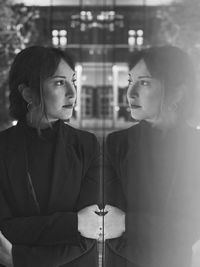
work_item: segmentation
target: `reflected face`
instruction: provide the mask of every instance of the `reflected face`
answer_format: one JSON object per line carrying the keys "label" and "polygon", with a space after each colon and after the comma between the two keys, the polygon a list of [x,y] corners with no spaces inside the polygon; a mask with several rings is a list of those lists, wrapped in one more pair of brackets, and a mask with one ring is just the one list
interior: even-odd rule
{"label": "reflected face", "polygon": [[144,60],[140,60],[131,70],[129,74],[129,84],[127,93],[127,97],[128,101],[131,111],[131,117],[137,120],[144,120],[148,121],[153,122],[159,117],[160,111],[163,95],[163,90],[162,85],[160,81],[152,77],[152,76],[147,68],[146,64]]}
{"label": "reflected face", "polygon": [[64,60],[61,60],[56,71],[53,76],[45,80],[43,85],[44,97],[44,101],[46,108],[46,113],[49,121],[52,122],[59,119],[64,120],[68,120],[72,115],[73,109],[75,104],[76,96],[75,82],[76,80],[74,71],[71,68]]}

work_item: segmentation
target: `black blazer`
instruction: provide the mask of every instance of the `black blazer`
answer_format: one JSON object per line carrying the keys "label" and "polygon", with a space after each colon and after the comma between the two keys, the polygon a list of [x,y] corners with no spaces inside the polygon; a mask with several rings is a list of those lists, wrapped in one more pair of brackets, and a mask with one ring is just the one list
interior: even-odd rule
{"label": "black blazer", "polygon": [[[94,241],[82,238],[78,232],[77,221],[77,211],[89,205],[98,204],[99,198],[99,146],[95,136],[90,133],[76,129],[60,121],[59,126],[56,144],[56,149],[53,166],[53,176],[50,195],[47,209],[45,215],[38,211],[33,185],[27,173],[23,124],[21,123],[0,133],[0,229],[5,236],[10,240],[13,245],[13,250],[14,266],[32,266],[36,267],[43,266],[95,266],[97,259]],[[86,255],[78,261],[78,259],[81,255]],[[42,161],[41,164],[38,168],[42,168]]]}
{"label": "black blazer", "polygon": [[191,260],[192,246],[196,241],[200,239],[200,212],[199,208],[200,198],[200,133],[196,130],[183,125],[179,125],[165,133],[153,128],[147,123],[143,122],[128,129],[113,133],[108,136],[106,144],[105,177],[105,203],[122,208],[126,213],[126,231],[122,237],[114,240],[107,241],[107,267],[129,266],[154,267],[186,267],[190,266]]}

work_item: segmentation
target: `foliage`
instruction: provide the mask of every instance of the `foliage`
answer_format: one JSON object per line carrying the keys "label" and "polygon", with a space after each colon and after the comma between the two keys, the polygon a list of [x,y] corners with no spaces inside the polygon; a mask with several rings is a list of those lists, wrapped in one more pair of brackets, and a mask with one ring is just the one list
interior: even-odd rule
{"label": "foliage", "polygon": [[158,27],[156,28],[156,32],[154,41],[159,45],[163,45],[170,44],[177,46],[181,48],[189,53],[194,63],[195,68],[197,75],[197,86],[196,97],[194,105],[194,113],[196,113],[198,118],[194,118],[200,122],[200,86],[199,88],[200,80],[200,18],[200,0],[182,0],[167,7],[163,7],[158,9],[156,14]]}
{"label": "foliage", "polygon": [[36,22],[39,17],[39,12],[33,7],[29,8],[21,4],[14,5],[8,0],[0,0],[0,122],[2,123],[8,120],[8,101],[7,82],[10,65],[16,53],[17,53],[24,48],[29,45],[34,43],[37,38],[37,33]]}
{"label": "foliage", "polygon": [[182,0],[182,1],[172,4],[168,7],[164,7],[160,8],[157,12],[157,18],[160,22],[160,26],[158,30],[159,42],[164,43],[168,43],[176,45],[183,48],[189,52],[191,52],[195,49],[200,49],[200,21],[199,17],[200,11],[200,0]]}

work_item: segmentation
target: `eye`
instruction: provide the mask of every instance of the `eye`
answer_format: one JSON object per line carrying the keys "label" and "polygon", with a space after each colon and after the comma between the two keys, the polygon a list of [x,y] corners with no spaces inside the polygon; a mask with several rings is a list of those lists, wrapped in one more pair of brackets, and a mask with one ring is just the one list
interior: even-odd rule
{"label": "eye", "polygon": [[58,80],[56,81],[55,82],[56,87],[57,86],[61,86],[65,85],[65,80]]}
{"label": "eye", "polygon": [[73,80],[72,78],[72,82],[76,89],[77,85],[77,81],[75,77]]}
{"label": "eye", "polygon": [[145,86],[150,86],[151,84],[151,82],[147,80],[140,80],[139,83],[140,85]]}
{"label": "eye", "polygon": [[129,77],[128,81],[128,85],[132,85],[133,84],[133,80]]}

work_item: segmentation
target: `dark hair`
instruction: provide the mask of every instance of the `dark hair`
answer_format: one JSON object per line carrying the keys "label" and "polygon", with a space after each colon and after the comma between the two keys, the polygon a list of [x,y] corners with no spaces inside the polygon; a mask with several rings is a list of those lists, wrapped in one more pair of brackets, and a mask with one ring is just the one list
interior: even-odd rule
{"label": "dark hair", "polygon": [[131,70],[142,58],[146,64],[147,68],[152,76],[157,79],[161,81],[164,85],[164,102],[168,99],[172,99],[175,94],[178,87],[183,85],[186,89],[184,92],[184,96],[178,104],[178,114],[179,118],[181,117],[186,118],[193,104],[194,99],[194,95],[196,84],[195,72],[191,61],[188,55],[178,47],[170,46],[164,46],[160,47],[154,47],[148,48],[138,51],[134,53],[130,60],[129,67]]}
{"label": "dark hair", "polygon": [[30,87],[35,93],[39,100],[40,104],[42,104],[43,98],[43,92],[42,87],[43,81],[54,74],[62,58],[74,71],[74,62],[69,52],[67,51],[63,51],[57,48],[36,46],[32,46],[23,50],[18,54],[16,56],[13,63],[12,63],[9,75],[9,81],[10,97],[9,95],[10,103],[10,115],[14,118],[18,120],[22,118],[26,115],[27,111],[27,102],[23,98],[21,94],[18,89],[20,85],[24,85]]}

